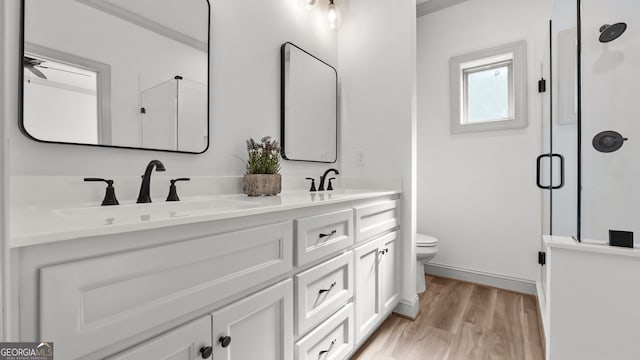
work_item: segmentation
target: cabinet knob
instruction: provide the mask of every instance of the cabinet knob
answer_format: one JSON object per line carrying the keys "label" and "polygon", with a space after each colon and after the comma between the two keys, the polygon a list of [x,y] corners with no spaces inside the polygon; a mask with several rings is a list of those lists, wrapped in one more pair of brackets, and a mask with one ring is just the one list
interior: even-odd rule
{"label": "cabinet knob", "polygon": [[231,342],[231,337],[229,336],[221,336],[219,339],[219,341],[222,347],[225,348],[229,346]]}
{"label": "cabinet knob", "polygon": [[211,357],[213,350],[214,349],[210,346],[205,346],[200,349],[200,352],[203,359],[208,359]]}

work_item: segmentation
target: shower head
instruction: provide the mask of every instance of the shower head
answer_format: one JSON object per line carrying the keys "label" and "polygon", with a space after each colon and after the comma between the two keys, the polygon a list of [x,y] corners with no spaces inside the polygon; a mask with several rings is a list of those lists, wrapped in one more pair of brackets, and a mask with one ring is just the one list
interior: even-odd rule
{"label": "shower head", "polygon": [[600,33],[599,41],[602,43],[607,43],[615,40],[621,36],[625,32],[627,28],[627,23],[622,22],[611,25],[607,24],[600,27]]}

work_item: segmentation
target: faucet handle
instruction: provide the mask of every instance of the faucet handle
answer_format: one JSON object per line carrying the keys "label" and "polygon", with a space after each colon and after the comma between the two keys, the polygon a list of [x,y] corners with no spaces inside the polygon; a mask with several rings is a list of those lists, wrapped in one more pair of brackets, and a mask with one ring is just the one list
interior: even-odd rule
{"label": "faucet handle", "polygon": [[174,179],[170,180],[170,187],[168,196],[166,200],[167,202],[180,201],[180,200],[177,193],[176,182],[185,181],[190,181],[190,178],[176,178],[178,179]]}
{"label": "faucet handle", "polygon": [[189,181],[192,179],[188,178],[176,178],[178,179],[174,179],[170,180],[171,185],[172,184],[175,184],[176,182],[185,181]]}
{"label": "faucet handle", "polygon": [[332,181],[336,179],[334,176],[333,178],[329,178],[328,180],[328,184],[327,191],[331,191],[335,189],[333,189]]}
{"label": "faucet handle", "polygon": [[311,186],[309,191],[312,192],[316,192],[315,179],[313,178],[306,178],[306,180],[311,180]]}
{"label": "faucet handle", "polygon": [[101,205],[103,206],[120,205],[116,197],[114,186],[113,188],[114,181],[110,179],[94,178],[84,178],[84,182],[105,182],[107,185],[105,196]]}

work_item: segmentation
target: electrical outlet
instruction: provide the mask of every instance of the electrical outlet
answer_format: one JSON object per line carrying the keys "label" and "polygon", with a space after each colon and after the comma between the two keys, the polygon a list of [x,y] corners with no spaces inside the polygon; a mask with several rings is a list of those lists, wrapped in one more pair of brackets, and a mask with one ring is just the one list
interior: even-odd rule
{"label": "electrical outlet", "polygon": [[366,165],[366,159],[365,152],[362,150],[356,150],[355,157],[356,155],[356,166],[361,167],[367,166]]}

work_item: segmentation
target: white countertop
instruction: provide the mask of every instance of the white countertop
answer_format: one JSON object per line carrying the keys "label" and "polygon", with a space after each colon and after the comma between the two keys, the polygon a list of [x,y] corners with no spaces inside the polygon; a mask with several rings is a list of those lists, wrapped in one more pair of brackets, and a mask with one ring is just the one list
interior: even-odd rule
{"label": "white countertop", "polygon": [[345,190],[311,193],[307,191],[284,192],[277,196],[263,197],[251,197],[241,194],[185,198],[176,203],[158,202],[150,204],[138,204],[121,202],[121,206],[98,206],[87,204],[78,204],[66,206],[33,206],[15,207],[11,209],[10,247],[14,248],[94,236],[99,236],[203,222],[228,219],[315,206],[333,204],[399,194],[398,191],[364,190]]}
{"label": "white countertop", "polygon": [[543,238],[548,247],[555,248],[604,254],[610,255],[634,257],[640,258],[640,248],[629,248],[609,246],[607,241],[585,240],[582,243],[577,241],[571,237],[545,235]]}

